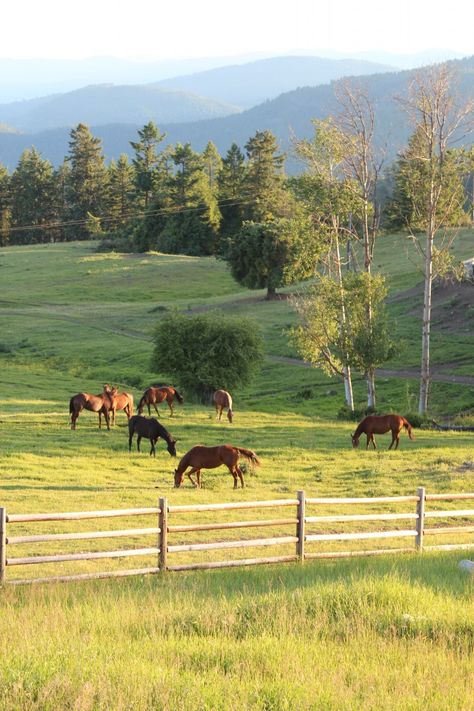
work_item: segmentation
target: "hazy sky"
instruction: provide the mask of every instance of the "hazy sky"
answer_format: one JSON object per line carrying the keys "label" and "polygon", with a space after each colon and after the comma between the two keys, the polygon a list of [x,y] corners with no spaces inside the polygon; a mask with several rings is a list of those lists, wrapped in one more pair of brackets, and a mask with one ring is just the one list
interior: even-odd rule
{"label": "hazy sky", "polygon": [[447,48],[467,54],[474,54],[474,0],[451,0],[442,4],[437,0],[285,0],[169,0],[38,0],[8,0],[2,4],[0,32],[0,57],[5,58],[80,58],[103,55],[144,58],[177,58],[219,56],[256,52],[283,52],[307,50],[315,53],[319,50],[329,49],[347,53],[375,49],[408,53],[430,48]]}

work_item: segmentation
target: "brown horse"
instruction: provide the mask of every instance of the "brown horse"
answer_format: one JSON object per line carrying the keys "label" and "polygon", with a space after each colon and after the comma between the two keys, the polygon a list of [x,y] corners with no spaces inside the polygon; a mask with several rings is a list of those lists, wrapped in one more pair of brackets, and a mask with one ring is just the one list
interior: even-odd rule
{"label": "brown horse", "polygon": [[168,453],[172,456],[176,456],[176,441],[172,436],[155,418],[148,418],[138,415],[134,415],[128,420],[129,438],[129,452],[131,450],[133,435],[137,433],[137,450],[140,451],[140,442],[143,436],[150,440],[151,446],[150,455],[156,456],[155,447],[157,441],[160,437],[166,441]]}
{"label": "brown horse", "polygon": [[[208,447],[201,445],[197,445],[188,451],[181,459],[177,468],[174,473],[174,482],[176,488],[180,487],[183,480],[185,471],[189,466],[191,469],[187,474],[194,487],[201,487],[201,468],[210,469],[225,465],[227,466],[234,479],[234,490],[238,485],[237,479],[239,476],[242,488],[244,487],[243,473],[238,465],[239,457],[243,457],[258,466],[261,462],[253,451],[239,447],[228,445],[224,445],[212,447]],[[194,481],[191,475],[196,472],[196,481]]]}
{"label": "brown horse", "polygon": [[170,410],[170,416],[173,416],[173,402],[175,397],[181,405],[184,401],[183,398],[173,386],[161,386],[159,387],[151,387],[147,388],[139,402],[137,410],[138,414],[142,414],[145,404],[148,408],[148,414],[151,415],[151,411],[150,407],[152,404],[159,417],[159,412],[156,405],[166,401]]}
{"label": "brown horse", "polygon": [[116,387],[106,390],[104,385],[104,391],[98,395],[93,395],[86,393],[79,393],[70,398],[69,411],[71,415],[71,429],[76,429],[76,423],[80,412],[84,409],[99,413],[99,428],[101,428],[101,413],[105,416],[107,427],[110,430],[110,422],[109,413],[112,408],[113,399],[117,392]]}
{"label": "brown horse", "polygon": [[[112,399],[111,416],[111,424],[115,426],[115,415],[116,411],[123,410],[127,416],[127,420],[129,420],[133,414],[134,404],[134,399],[131,393],[122,392],[120,393],[116,392]],[[111,387],[107,383],[104,387],[104,391],[111,393]],[[99,411],[99,422],[102,414]]]}
{"label": "brown horse", "polygon": [[222,389],[216,390],[213,395],[213,401],[215,405],[216,413],[216,419],[221,420],[223,409],[227,409],[227,417],[229,422],[232,423],[233,417],[232,402],[232,398],[229,392]]}
{"label": "brown horse", "polygon": [[366,450],[368,449],[369,443],[372,442],[373,448],[376,449],[374,434],[384,434],[391,430],[392,436],[392,441],[388,449],[391,449],[395,442],[395,449],[399,448],[398,447],[402,428],[406,428],[410,439],[414,440],[412,433],[412,428],[409,422],[401,416],[396,414],[389,414],[391,415],[379,416],[371,415],[366,417],[358,426],[352,438],[352,443],[354,448],[358,447],[361,434],[366,434],[367,438]]}

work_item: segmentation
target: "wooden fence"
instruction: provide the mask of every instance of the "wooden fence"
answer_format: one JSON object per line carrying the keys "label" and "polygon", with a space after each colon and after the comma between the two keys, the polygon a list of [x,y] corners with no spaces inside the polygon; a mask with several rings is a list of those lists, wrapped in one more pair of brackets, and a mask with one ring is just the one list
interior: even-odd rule
{"label": "wooden fence", "polygon": [[[7,514],[5,507],[0,509],[0,583],[20,584],[153,574],[171,571],[217,568],[297,561],[319,558],[330,558],[360,556],[428,550],[474,549],[474,543],[459,542],[459,537],[474,533],[474,525],[452,526],[445,523],[446,519],[460,517],[464,519],[474,516],[474,509],[426,509],[431,502],[473,500],[474,493],[427,494],[424,488],[418,488],[416,495],[363,498],[322,498],[306,497],[304,491],[299,491],[296,498],[262,501],[169,506],[166,498],[161,498],[157,507],[80,512],[29,514]],[[138,556],[153,556],[155,564],[149,567],[37,578],[11,579],[6,574],[9,567]],[[9,535],[15,524],[33,522],[63,521],[132,516],[151,516],[155,521],[151,527],[115,530],[25,535]],[[18,557],[10,557],[10,550],[22,545],[35,543],[147,536],[155,536],[155,545],[140,548]],[[267,547],[283,545],[295,547],[290,555],[170,564],[170,556],[184,552],[194,552]],[[293,534],[249,539],[173,544],[170,540],[174,534],[265,527],[274,529],[293,528]],[[190,513],[199,518],[199,513],[269,508],[289,511],[285,517],[250,520],[179,524],[181,514]],[[393,539],[412,538],[414,545],[401,548],[386,548],[335,550],[314,549],[314,544],[348,541]],[[320,532],[327,524],[365,522],[384,522],[384,526],[401,521],[412,521],[413,528],[350,532]],[[367,513],[317,514],[320,508],[352,506],[364,507],[382,504],[385,510]],[[457,538],[457,543],[425,546],[424,535],[449,534]],[[406,512],[386,512],[386,505],[410,504],[414,508]],[[426,522],[431,519],[444,519],[440,526],[427,527]]]}

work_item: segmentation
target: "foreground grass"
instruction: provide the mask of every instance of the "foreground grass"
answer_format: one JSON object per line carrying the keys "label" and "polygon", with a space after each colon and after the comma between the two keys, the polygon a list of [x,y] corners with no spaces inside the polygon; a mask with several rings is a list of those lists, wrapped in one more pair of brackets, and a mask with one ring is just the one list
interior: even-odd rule
{"label": "foreground grass", "polygon": [[326,563],[274,568],[175,575],[128,581],[3,591],[0,624],[0,702],[2,709],[183,709],[374,709],[472,709],[474,630],[473,581],[457,570],[455,556],[432,556]]}

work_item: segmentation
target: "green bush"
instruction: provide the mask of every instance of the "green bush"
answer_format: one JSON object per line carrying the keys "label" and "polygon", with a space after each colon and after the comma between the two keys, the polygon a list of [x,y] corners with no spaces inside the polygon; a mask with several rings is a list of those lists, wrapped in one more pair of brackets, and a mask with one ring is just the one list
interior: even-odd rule
{"label": "green bush", "polygon": [[177,313],[172,313],[163,317],[154,332],[154,348],[151,367],[161,374],[167,375],[190,395],[208,403],[210,394],[216,389],[223,388],[230,391],[248,384],[254,375],[260,368],[263,358],[263,342],[257,324],[250,319],[229,317],[217,312],[188,316]]}

